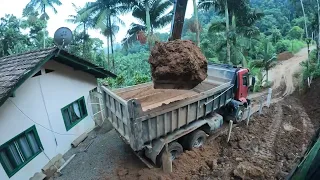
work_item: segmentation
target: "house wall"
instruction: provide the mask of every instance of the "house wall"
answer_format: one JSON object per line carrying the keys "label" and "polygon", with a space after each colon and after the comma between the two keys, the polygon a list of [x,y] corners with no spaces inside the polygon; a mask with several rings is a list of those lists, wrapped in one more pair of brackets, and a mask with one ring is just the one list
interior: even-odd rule
{"label": "house wall", "polygon": [[[0,145],[1,145],[32,126],[35,125],[46,155],[52,158],[59,153],[63,154],[71,148],[71,142],[84,132],[91,130],[94,126],[94,122],[91,117],[90,108],[88,104],[89,91],[96,87],[96,79],[90,74],[80,71],[76,71],[70,67],[53,61],[49,61],[43,66],[41,70],[43,74],[39,76],[29,78],[15,91],[15,97],[8,99],[0,108]],[[85,97],[88,116],[67,132],[60,109],[83,96]],[[49,162],[44,153],[41,153],[9,179],[27,179],[33,176],[35,172],[38,172]],[[0,163],[0,180],[5,180],[9,178]],[[53,70],[55,71],[44,75],[44,68]]]}

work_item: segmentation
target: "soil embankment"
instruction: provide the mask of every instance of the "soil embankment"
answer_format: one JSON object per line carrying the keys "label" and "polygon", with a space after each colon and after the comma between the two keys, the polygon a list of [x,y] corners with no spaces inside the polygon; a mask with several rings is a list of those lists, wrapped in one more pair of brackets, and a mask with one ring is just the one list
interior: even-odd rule
{"label": "soil embankment", "polygon": [[206,79],[207,75],[207,61],[205,57],[202,53],[199,47],[196,46],[192,41],[188,40],[174,40],[176,41],[162,42],[157,42],[151,52],[151,55],[149,59],[149,62],[151,66],[152,77],[153,79],[155,89],[191,89]]}
{"label": "soil embankment", "polygon": [[311,88],[309,88],[300,96],[300,100],[304,107],[307,113],[313,124],[315,129],[318,129],[320,125],[320,119],[319,121],[320,113],[320,106],[319,102],[320,96],[320,78],[314,80],[311,85]]}

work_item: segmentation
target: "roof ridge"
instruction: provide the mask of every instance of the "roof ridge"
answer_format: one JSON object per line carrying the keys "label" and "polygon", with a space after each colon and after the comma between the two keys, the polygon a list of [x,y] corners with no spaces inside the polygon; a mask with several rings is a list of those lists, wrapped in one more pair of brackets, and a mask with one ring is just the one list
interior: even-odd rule
{"label": "roof ridge", "polygon": [[54,46],[51,46],[51,47],[39,49],[27,51],[22,53],[14,54],[2,57],[0,57],[0,60],[8,58],[16,57],[29,54],[38,52],[45,51],[52,49],[53,50],[59,47]]}

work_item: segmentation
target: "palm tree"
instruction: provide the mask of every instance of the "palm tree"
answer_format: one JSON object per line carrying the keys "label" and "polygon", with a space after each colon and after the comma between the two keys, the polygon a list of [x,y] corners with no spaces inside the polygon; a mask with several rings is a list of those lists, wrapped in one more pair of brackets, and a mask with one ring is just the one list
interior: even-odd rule
{"label": "palm tree", "polygon": [[93,23],[93,18],[92,20],[91,16],[81,16],[79,13],[82,8],[78,7],[73,3],[72,4],[73,6],[77,14],[78,15],[69,15],[69,19],[66,20],[66,21],[74,24],[78,24],[79,25],[75,28],[77,29],[81,29],[82,27],[83,34],[82,32],[83,46],[83,54],[85,54],[86,48],[86,41],[87,41],[89,37],[87,33],[88,28],[92,28],[94,26]]}
{"label": "palm tree", "polygon": [[300,0],[301,5],[303,13],[304,18],[305,28],[306,38],[308,38],[308,34],[307,21],[307,16],[306,16],[304,7],[303,0]]}
{"label": "palm tree", "polygon": [[200,47],[200,32],[199,23],[198,12],[198,8],[196,2],[196,0],[193,0],[194,14],[195,18],[196,32],[196,38],[198,47]]}
{"label": "palm tree", "polygon": [[168,24],[172,21],[172,11],[166,14],[164,13],[171,7],[172,3],[170,1],[156,0],[149,1],[147,0],[136,0],[134,4],[133,3],[133,8],[132,15],[136,18],[142,23],[140,24],[132,24],[130,29],[129,29],[127,33],[127,37],[123,40],[123,44],[130,44],[136,39],[135,37],[138,32],[147,30],[147,34],[149,45],[150,47],[151,41],[151,37],[153,36],[154,30],[163,27]]}
{"label": "palm tree", "polygon": [[[111,26],[107,25],[103,26],[106,28],[102,29],[104,28],[101,29],[101,34],[102,34],[107,37],[107,47],[108,63],[108,67],[111,67],[110,62],[110,44],[109,39],[111,39],[110,36],[112,36],[112,38],[115,38],[115,35],[119,32],[119,28],[120,29],[118,25],[115,25],[117,24],[113,22],[112,24],[111,22]],[[113,59],[112,64],[113,69],[115,69],[114,58],[115,57],[111,58]],[[106,25],[108,22],[109,21],[106,21]],[[113,56],[113,52],[112,55]]]}
{"label": "palm tree", "polygon": [[[220,52],[225,46],[227,50],[227,63],[237,63],[235,58],[240,57],[242,62],[242,66],[246,66],[246,62],[245,58],[243,54],[243,49],[249,47],[250,49],[251,45],[247,46],[248,42],[251,43],[252,39],[258,37],[260,33],[259,29],[254,24],[264,16],[262,12],[251,9],[245,0],[239,2],[235,0],[230,0],[227,5],[233,7],[226,7],[231,13],[231,29],[230,26],[230,22],[226,22],[230,18],[228,12],[228,18],[226,18],[226,21],[219,21],[215,22],[210,25],[208,33],[217,33],[226,32],[225,41],[218,43],[217,47],[217,51]],[[203,1],[206,2],[199,6],[207,9],[209,4],[204,4],[208,1]],[[214,4],[221,7],[217,10],[220,10],[220,14],[223,14],[222,8],[222,4]],[[233,58],[231,62],[231,57]]]}
{"label": "palm tree", "polygon": [[128,31],[127,30],[127,34],[126,36],[122,41],[122,46],[126,49],[128,49],[131,44],[136,41],[137,41],[137,34],[141,32],[144,32],[146,30],[146,26],[134,23],[132,23]]}
{"label": "palm tree", "polygon": [[276,66],[277,64],[277,59],[276,54],[270,51],[269,46],[270,48],[270,41],[269,43],[268,39],[265,39],[263,43],[264,43],[264,49],[262,57],[262,60],[256,60],[251,63],[253,67],[263,68],[265,70],[266,74],[266,81],[269,82],[268,75],[269,70]]}
{"label": "palm tree", "polygon": [[[46,11],[46,8],[50,8],[55,12],[53,13],[57,13],[57,10],[55,9],[55,5],[59,6],[63,4],[59,1],[61,0],[30,0],[30,2],[26,5],[25,10],[28,12],[29,9],[35,9],[39,10],[40,8],[41,14],[42,12],[41,18],[45,20],[45,21],[49,19],[49,17]],[[45,49],[46,45],[45,34],[46,32],[45,27],[43,30],[43,46]]]}
{"label": "palm tree", "polygon": [[319,0],[317,0],[317,10],[318,14],[317,12],[318,16],[318,42],[317,51],[318,49],[317,53],[318,57],[317,63],[318,69],[320,65],[320,47],[319,49],[320,43],[320,7]]}
{"label": "palm tree", "polygon": [[[94,2],[89,2],[86,7],[81,10],[80,10],[79,14],[84,17],[90,16],[93,20],[94,27],[102,30],[103,31],[108,28],[112,30],[112,22],[118,23],[123,25],[124,23],[118,16],[129,11],[130,9],[129,2],[131,1],[127,0],[97,0]],[[111,52],[113,55],[113,36],[108,36],[110,41],[111,47]],[[113,60],[112,59],[114,65],[114,58]]]}
{"label": "palm tree", "polygon": [[226,22],[225,20],[226,28],[226,32],[225,30],[226,36],[227,56],[227,63],[230,64],[231,62],[231,49],[230,42],[228,36],[230,30],[230,26],[229,11],[228,0],[199,0],[199,8],[206,9],[204,10],[208,10],[212,7],[213,7],[219,10],[223,10],[224,11]]}
{"label": "palm tree", "polygon": [[[306,38],[308,38],[308,32],[307,21],[307,17],[305,11],[303,0],[299,0],[301,8],[302,8],[302,10],[304,18],[305,28]],[[295,6],[298,0],[290,0]]]}

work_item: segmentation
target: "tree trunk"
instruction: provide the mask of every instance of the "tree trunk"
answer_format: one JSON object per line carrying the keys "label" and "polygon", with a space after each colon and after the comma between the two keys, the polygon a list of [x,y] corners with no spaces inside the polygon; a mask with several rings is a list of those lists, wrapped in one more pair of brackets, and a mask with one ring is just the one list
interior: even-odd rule
{"label": "tree trunk", "polygon": [[111,69],[110,66],[111,68],[110,61],[110,47],[109,36],[107,36],[107,59],[108,69],[111,70]]}
{"label": "tree trunk", "polygon": [[147,0],[145,0],[146,15],[146,19],[147,33],[147,39],[150,50],[151,50],[151,41],[150,37],[151,29],[151,23],[150,16],[149,1]]}
{"label": "tree trunk", "polygon": [[226,26],[226,31],[227,47],[227,63],[230,64],[231,62],[231,50],[230,41],[228,36],[230,28],[229,25],[230,25],[229,22],[229,13],[227,0],[225,0],[225,10]]}
{"label": "tree trunk", "polygon": [[83,24],[83,29],[84,27],[83,36],[83,57],[85,54],[85,50],[86,38],[85,40],[86,36],[86,27],[84,22]]}
{"label": "tree trunk", "polygon": [[[46,28],[43,28],[43,48],[46,48],[46,39],[45,41],[46,37],[46,33],[45,35],[46,31]],[[43,5],[43,14],[47,13],[46,12],[45,9],[45,5]],[[45,21],[47,22],[46,16],[44,16]]]}
{"label": "tree trunk", "polygon": [[320,62],[320,46],[319,48],[320,44],[320,7],[319,0],[317,0],[318,15],[318,39],[317,48],[317,52],[318,56],[317,63],[318,68],[319,68]]}
{"label": "tree trunk", "polygon": [[269,72],[268,74],[269,70],[266,70],[266,78],[267,84],[269,81],[268,76]]}
{"label": "tree trunk", "polygon": [[303,0],[300,0],[301,5],[304,17],[305,28],[306,38],[308,38],[308,33],[307,22],[307,18],[305,12],[304,5],[303,4]]}
{"label": "tree trunk", "polygon": [[199,23],[198,14],[198,10],[196,2],[196,0],[193,0],[194,12],[195,19],[196,29],[196,36],[197,46],[200,47],[200,32],[199,28],[200,30]]}
{"label": "tree trunk", "polygon": [[116,72],[115,67],[114,59],[113,44],[113,34],[112,29],[111,18],[109,15],[108,20],[109,18],[109,23],[110,33],[109,31],[110,37],[111,50],[112,58],[112,64],[113,72]]}

